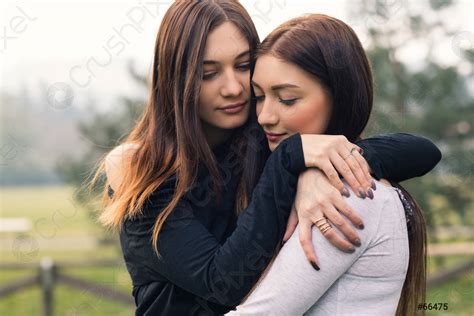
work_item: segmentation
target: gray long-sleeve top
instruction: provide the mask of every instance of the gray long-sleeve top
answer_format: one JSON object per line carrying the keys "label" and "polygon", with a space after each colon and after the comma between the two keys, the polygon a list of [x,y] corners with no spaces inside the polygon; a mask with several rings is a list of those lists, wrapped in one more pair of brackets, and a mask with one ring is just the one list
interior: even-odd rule
{"label": "gray long-sleeve top", "polygon": [[299,226],[289,240],[285,243],[272,264],[248,298],[233,311],[225,315],[277,315],[281,316],[312,315],[331,316],[354,315],[373,315],[382,316],[395,314],[408,267],[409,252],[407,228],[404,209],[395,188],[386,186],[378,182],[374,200],[360,199],[353,192],[347,200],[348,204],[361,215],[366,229],[359,231],[362,244],[351,254],[341,252],[329,243],[314,225],[312,229],[312,239],[315,250],[320,262],[320,271],[315,271],[306,258],[299,241]]}

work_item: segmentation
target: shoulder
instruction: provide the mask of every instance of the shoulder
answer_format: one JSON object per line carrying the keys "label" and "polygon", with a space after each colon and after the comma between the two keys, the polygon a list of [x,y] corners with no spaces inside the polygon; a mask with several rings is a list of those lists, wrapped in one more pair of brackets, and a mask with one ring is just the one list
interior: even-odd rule
{"label": "shoulder", "polygon": [[106,157],[106,160],[112,161],[125,156],[129,156],[133,154],[139,147],[139,145],[135,143],[126,143],[118,146],[108,153]]}
{"label": "shoulder", "polygon": [[130,161],[136,151],[139,147],[139,144],[130,143],[126,143],[128,144],[123,144],[116,147],[110,152],[109,152],[105,158],[105,167],[106,175],[109,181],[111,188],[114,190],[120,186],[125,171],[124,168],[125,164]]}
{"label": "shoulder", "polygon": [[374,199],[366,198],[364,199],[360,198],[355,194],[347,183],[345,183],[346,187],[350,192],[350,197],[346,199],[349,204],[357,209],[371,210],[375,211],[382,207],[390,201],[394,193],[394,189],[387,180],[375,180],[376,184],[376,189],[374,192]]}
{"label": "shoulder", "polygon": [[[358,197],[351,191],[351,196],[345,200],[361,217],[365,226],[364,231],[370,235],[377,234],[381,225],[385,225],[384,223],[400,218],[405,215],[404,214],[398,195],[394,188],[387,181],[376,181],[376,191],[374,191],[374,199],[362,199]],[[346,187],[350,190],[349,186]]]}

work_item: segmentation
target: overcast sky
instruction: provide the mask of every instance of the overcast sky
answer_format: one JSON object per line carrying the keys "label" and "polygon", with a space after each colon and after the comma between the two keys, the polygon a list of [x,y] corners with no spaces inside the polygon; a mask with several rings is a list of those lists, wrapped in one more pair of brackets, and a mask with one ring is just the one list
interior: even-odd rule
{"label": "overcast sky", "polygon": [[[156,33],[163,15],[171,1],[148,0],[144,1],[72,1],[62,0],[49,2],[35,1],[1,1],[0,6],[0,89],[9,92],[18,91],[23,84],[33,93],[37,92],[40,80],[47,86],[53,86],[58,83],[72,88],[75,104],[81,104],[85,98],[92,95],[105,108],[110,106],[118,95],[138,93],[128,75],[124,66],[126,60],[133,59],[141,71],[147,72],[151,64]],[[324,13],[344,20],[354,28],[364,43],[364,35],[357,30],[363,29],[363,21],[354,16],[349,15],[349,5],[356,5],[356,1],[330,1],[260,0],[258,1],[241,1],[252,16],[262,39],[276,26],[293,17],[306,13]],[[449,22],[461,33],[460,43],[465,47],[474,45],[474,0],[462,0],[450,14]],[[438,53],[442,61],[448,63],[456,63],[460,61],[450,41]],[[94,77],[88,77],[84,67],[92,57],[104,63],[104,67],[94,66]],[[399,10],[403,10],[406,2],[411,0],[385,0],[394,7],[393,19]],[[416,49],[405,51],[406,59],[414,64],[418,63]],[[122,28],[122,41],[118,34]],[[136,27],[130,26],[133,19]]]}

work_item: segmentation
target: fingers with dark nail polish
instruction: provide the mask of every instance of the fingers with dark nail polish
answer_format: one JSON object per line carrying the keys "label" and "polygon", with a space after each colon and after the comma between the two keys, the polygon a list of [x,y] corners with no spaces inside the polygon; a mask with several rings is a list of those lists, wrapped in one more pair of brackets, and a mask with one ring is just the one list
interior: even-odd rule
{"label": "fingers with dark nail polish", "polygon": [[374,180],[372,180],[371,183],[371,187],[375,192],[376,188],[376,184]]}
{"label": "fingers with dark nail polish", "polygon": [[348,188],[344,188],[342,192],[342,195],[346,197],[350,197],[350,194],[348,190],[346,189]]}
{"label": "fingers with dark nail polish", "polygon": [[371,199],[375,198],[374,197],[373,191],[370,189],[368,189],[367,194],[367,196]]}
{"label": "fingers with dark nail polish", "polygon": [[320,269],[318,265],[314,262],[310,261],[311,264],[313,268],[317,271],[321,270]]}

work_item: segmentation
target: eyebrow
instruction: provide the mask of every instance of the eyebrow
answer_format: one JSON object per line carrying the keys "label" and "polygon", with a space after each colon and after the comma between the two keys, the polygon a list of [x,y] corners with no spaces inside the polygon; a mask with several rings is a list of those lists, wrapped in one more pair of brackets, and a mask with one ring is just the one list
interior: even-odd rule
{"label": "eyebrow", "polygon": [[[250,50],[248,50],[243,52],[242,52],[238,54],[235,58],[235,59],[239,59],[247,55],[250,55]],[[203,63],[206,64],[218,64],[219,62],[212,60],[204,60]]]}
{"label": "eyebrow", "polygon": [[[283,83],[285,84],[280,84],[272,86],[271,89],[271,90],[276,91],[287,88],[301,88],[297,85],[296,85],[288,83]],[[258,84],[253,80],[250,82],[255,86],[261,90],[263,90],[259,84]]]}

